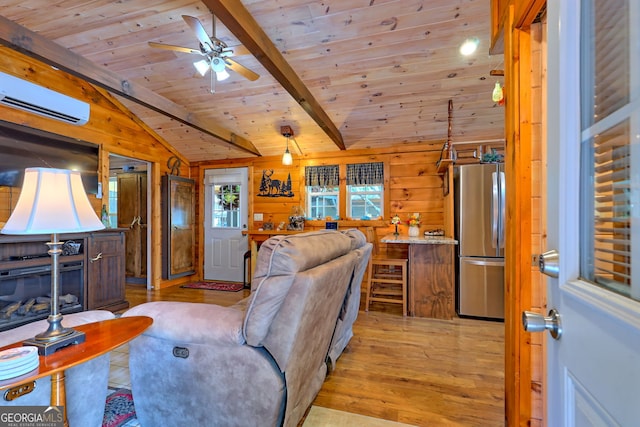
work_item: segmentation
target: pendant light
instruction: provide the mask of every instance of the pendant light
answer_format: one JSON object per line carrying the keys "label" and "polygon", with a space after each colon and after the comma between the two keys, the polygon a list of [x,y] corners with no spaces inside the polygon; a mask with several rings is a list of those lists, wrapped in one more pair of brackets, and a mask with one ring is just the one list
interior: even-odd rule
{"label": "pendant light", "polygon": [[285,138],[286,136],[286,149],[283,155],[282,160],[282,164],[285,165],[292,165],[293,161],[291,153],[290,154],[288,143],[289,145],[289,139],[293,136],[293,132],[290,126],[281,126],[281,133]]}

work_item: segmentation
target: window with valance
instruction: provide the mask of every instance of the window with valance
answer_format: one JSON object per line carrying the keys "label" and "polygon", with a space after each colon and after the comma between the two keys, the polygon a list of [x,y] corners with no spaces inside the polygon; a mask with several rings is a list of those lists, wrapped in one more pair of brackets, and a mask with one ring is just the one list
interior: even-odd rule
{"label": "window with valance", "polygon": [[338,165],[323,165],[319,166],[309,166],[305,167],[305,181],[307,201],[306,206],[308,216],[312,218],[325,218],[330,217],[336,219],[340,217],[339,208],[339,189],[340,181]]}

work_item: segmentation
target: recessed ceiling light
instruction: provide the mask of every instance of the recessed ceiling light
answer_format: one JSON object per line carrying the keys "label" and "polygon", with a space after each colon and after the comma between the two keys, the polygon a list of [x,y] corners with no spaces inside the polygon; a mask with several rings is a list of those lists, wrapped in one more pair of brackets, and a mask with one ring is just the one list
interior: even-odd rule
{"label": "recessed ceiling light", "polygon": [[475,37],[471,38],[469,38],[464,41],[459,50],[462,55],[467,56],[473,54],[476,50],[478,46],[479,42],[479,39]]}

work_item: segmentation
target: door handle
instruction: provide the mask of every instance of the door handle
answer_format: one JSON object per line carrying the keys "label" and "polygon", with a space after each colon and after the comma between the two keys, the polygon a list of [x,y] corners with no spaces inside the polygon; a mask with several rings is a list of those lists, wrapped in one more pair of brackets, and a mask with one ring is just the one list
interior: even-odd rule
{"label": "door handle", "polygon": [[538,262],[540,272],[550,277],[554,278],[558,278],[559,274],[559,255],[558,251],[554,250],[551,250],[539,255]]}
{"label": "door handle", "polygon": [[481,266],[488,266],[503,267],[504,265],[504,261],[492,261],[472,260],[464,260],[464,263]]}
{"label": "door handle", "polygon": [[522,321],[525,332],[541,332],[548,330],[551,336],[556,340],[560,339],[562,332],[562,327],[559,312],[555,309],[551,309],[546,317],[538,313],[527,311],[522,312]]}
{"label": "door handle", "polygon": [[96,257],[90,258],[90,262],[92,263],[97,261],[101,259],[102,259],[103,256],[102,251],[95,256]]}

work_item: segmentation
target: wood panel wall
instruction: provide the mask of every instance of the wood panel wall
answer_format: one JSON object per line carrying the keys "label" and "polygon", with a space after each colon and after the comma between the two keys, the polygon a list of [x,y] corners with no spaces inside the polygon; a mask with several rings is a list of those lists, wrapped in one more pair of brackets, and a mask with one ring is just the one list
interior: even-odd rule
{"label": "wood panel wall", "polygon": [[544,358],[543,337],[524,333],[521,322],[522,310],[545,310],[545,289],[542,280],[532,264],[533,255],[539,253],[544,243],[544,112],[541,108],[544,102],[544,69],[541,30],[533,23],[546,2],[538,0],[492,0],[492,16],[500,21],[492,24],[493,40],[504,44],[506,101],[505,106],[505,127],[506,143],[505,156],[507,183],[507,236],[505,262],[505,411],[507,426],[545,425],[544,390]]}
{"label": "wood panel wall", "polygon": [[[280,157],[265,157],[254,159],[240,159],[229,161],[220,161],[192,163],[192,176],[198,176],[198,182],[203,183],[205,169],[249,166],[250,206],[248,229],[258,229],[264,221],[271,221],[276,226],[281,222],[287,223],[293,208],[305,207],[304,166],[327,165],[338,165],[340,170],[341,185],[343,189],[346,165],[350,163],[383,162],[385,166],[385,178],[384,189],[385,193],[384,218],[364,221],[345,218],[338,221],[340,228],[357,228],[374,227],[378,238],[394,231],[393,227],[390,223],[390,217],[397,213],[405,222],[412,213],[419,213],[422,218],[421,231],[436,229],[446,229],[446,236],[453,237],[453,190],[446,202],[443,193],[443,176],[437,173],[436,163],[439,158],[442,141],[407,145],[400,144],[396,147],[372,150],[357,150],[335,153],[320,153],[294,157],[292,166],[282,166]],[[262,174],[264,170],[269,171],[273,170],[272,179],[286,180],[291,176],[293,197],[259,197]],[[197,210],[198,238],[200,242],[203,237],[202,222],[204,207],[200,205]],[[305,230],[325,228],[325,220],[305,221]],[[253,213],[263,213],[263,222],[253,222]],[[340,206],[346,206],[345,191],[341,191]],[[198,199],[204,200],[204,189],[200,187],[198,191]],[[399,231],[407,233],[407,226],[402,223]],[[399,253],[395,254],[399,256],[406,255],[406,247]],[[202,263],[198,262],[199,274],[202,275]],[[394,252],[402,245],[393,245]],[[198,257],[202,260],[202,247]],[[382,244],[380,249],[384,251],[386,247]]]}
{"label": "wood panel wall", "polygon": [[[533,23],[530,28],[531,38],[531,98],[532,102],[531,145],[531,173],[532,177],[531,202],[531,254],[540,254],[546,250],[546,222],[545,218],[546,206],[545,200],[546,178],[546,142],[544,122],[546,101],[545,87],[546,55],[543,36],[547,32],[542,23]],[[546,390],[545,385],[546,370],[545,365],[545,334],[531,334],[531,427],[543,426],[546,410],[545,401]],[[533,264],[531,268],[531,310],[546,315],[547,311],[546,298],[546,287],[545,276],[539,272],[537,265]]]}
{"label": "wood panel wall", "polygon": [[[161,222],[160,176],[167,172],[166,162],[172,156],[177,156],[182,159],[181,175],[186,177],[190,173],[188,162],[167,143],[160,138],[131,113],[114,97],[107,92],[75,77],[29,58],[11,49],[0,47],[0,71],[4,72],[89,103],[91,110],[89,122],[82,126],[72,125],[0,105],[0,119],[7,121],[90,142],[100,146],[99,176],[106,194],[108,188],[109,154],[115,154],[150,162],[152,166],[151,216],[150,223],[153,231],[162,229]],[[161,277],[161,232],[152,232],[151,255],[151,285],[156,288],[168,286],[175,283],[170,281],[163,281]],[[0,187],[0,221],[7,220],[17,200],[19,189],[14,188]],[[90,194],[90,201],[98,214],[104,201]]]}

